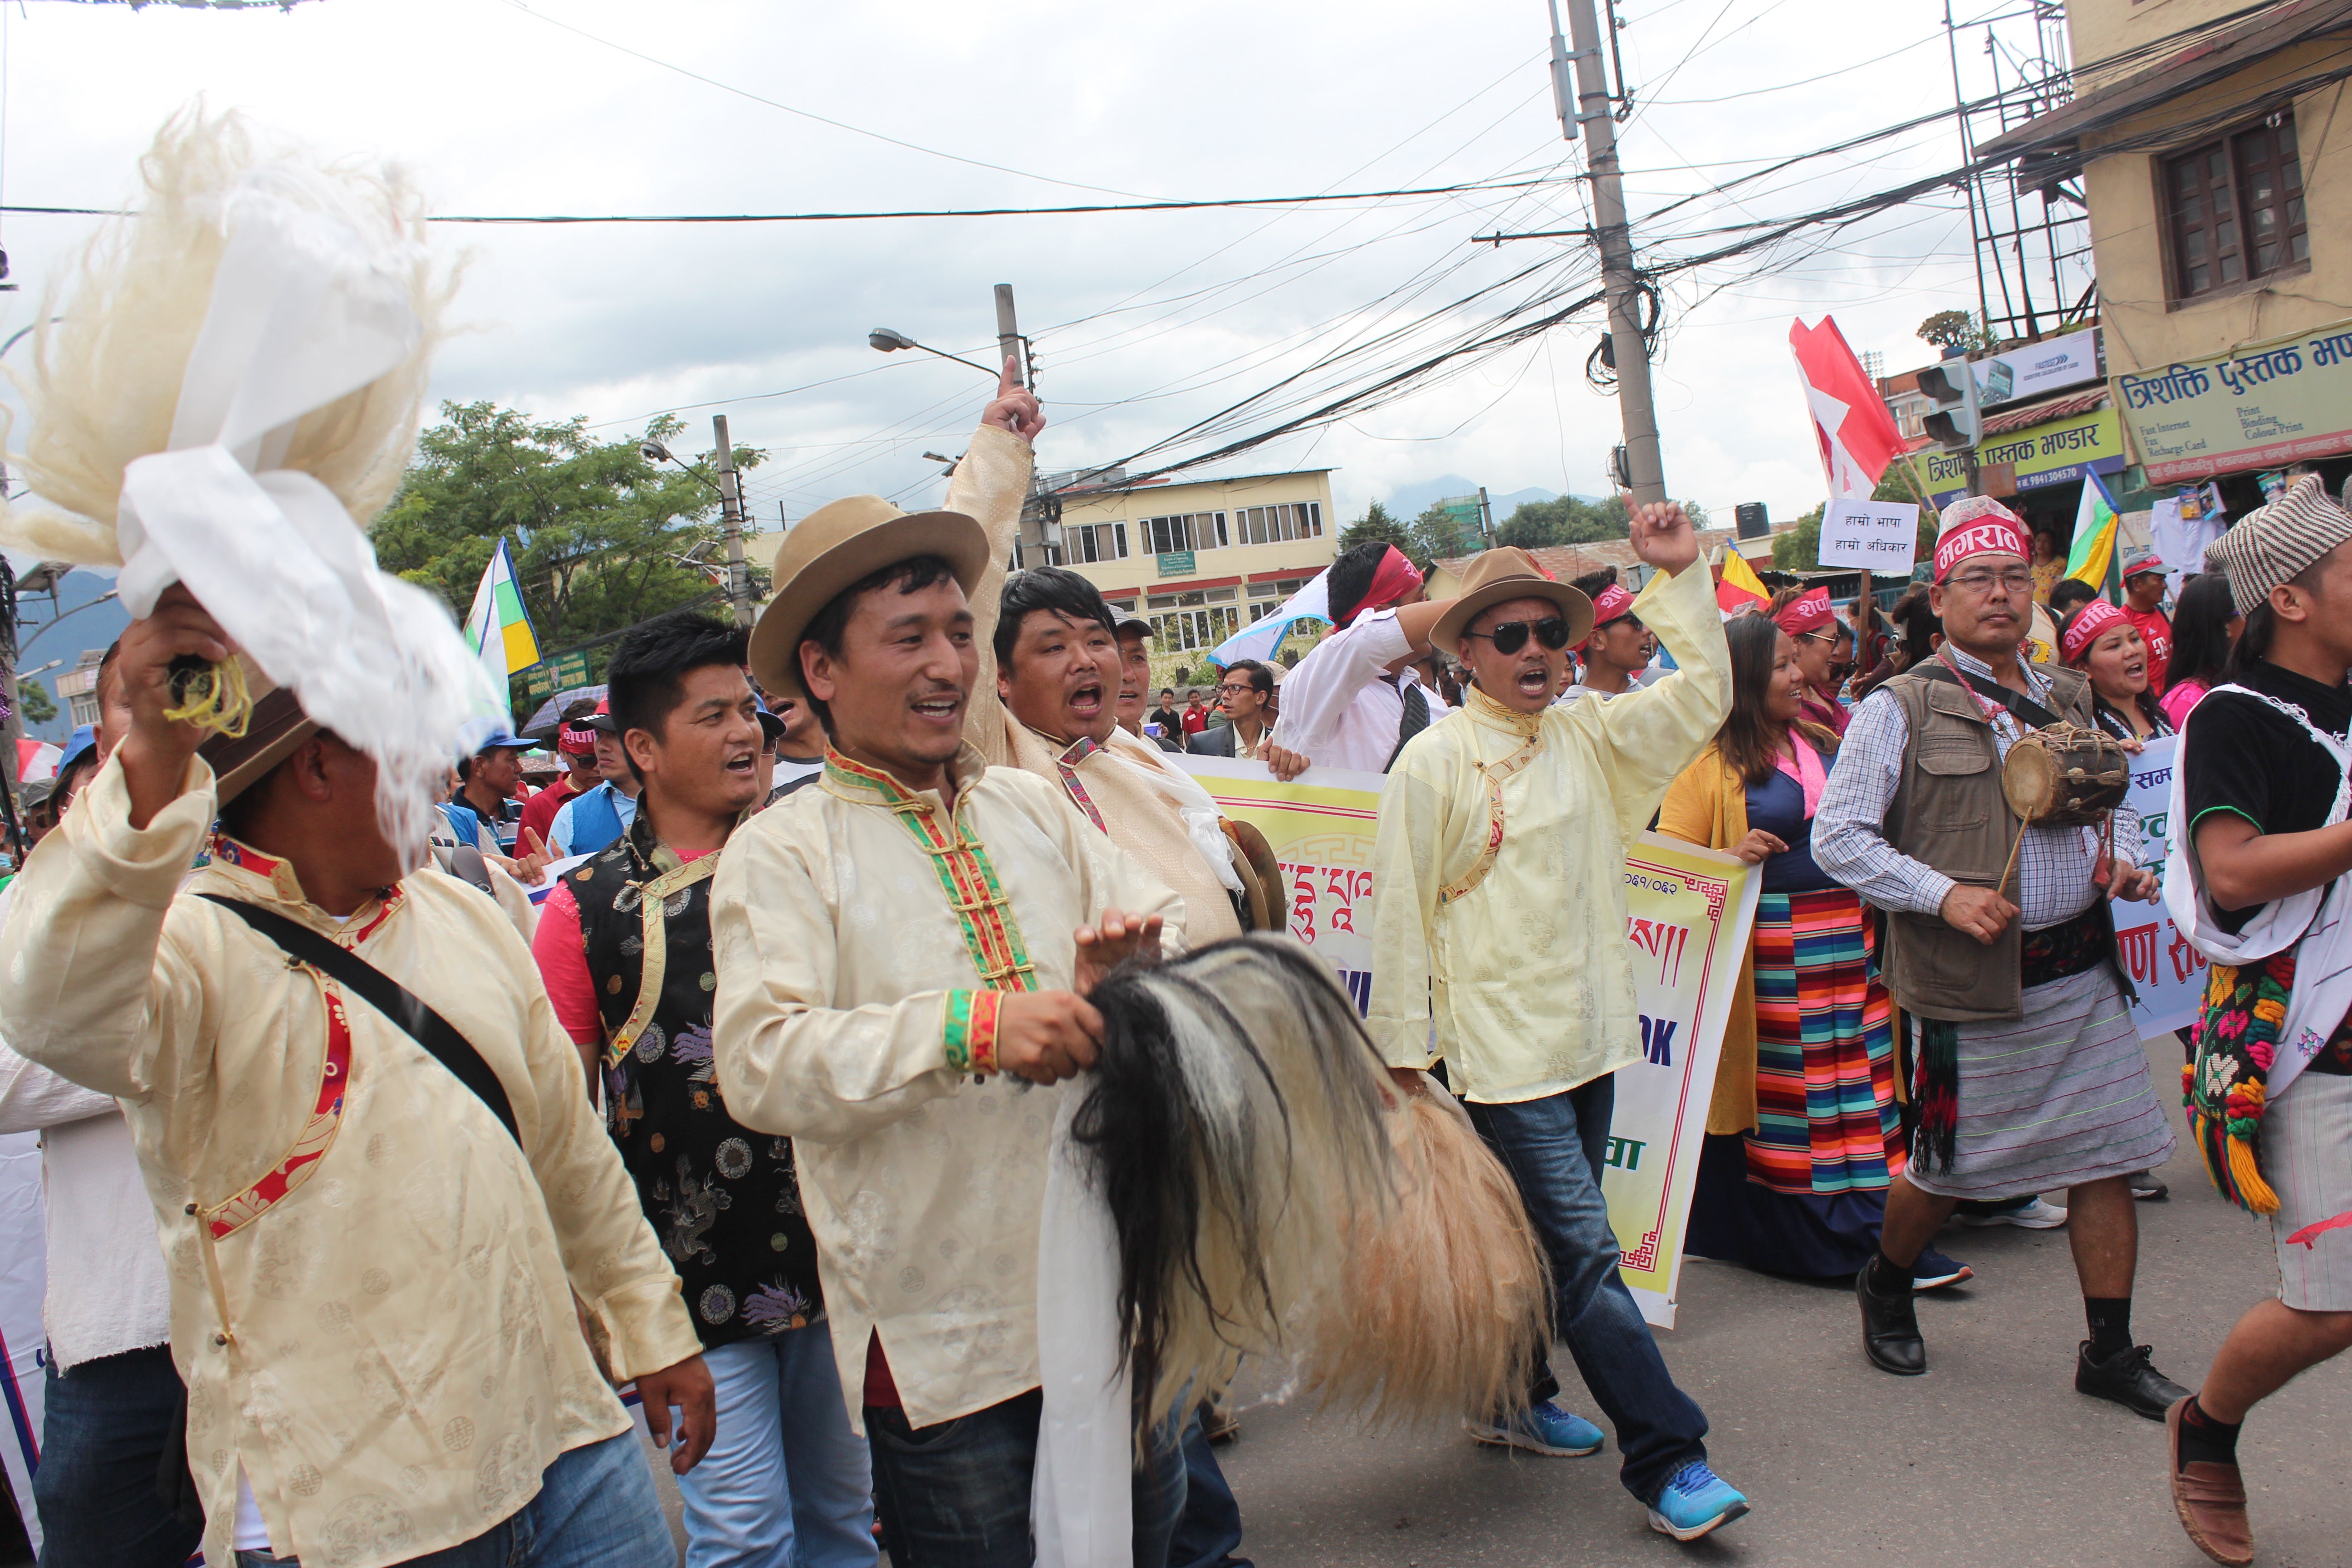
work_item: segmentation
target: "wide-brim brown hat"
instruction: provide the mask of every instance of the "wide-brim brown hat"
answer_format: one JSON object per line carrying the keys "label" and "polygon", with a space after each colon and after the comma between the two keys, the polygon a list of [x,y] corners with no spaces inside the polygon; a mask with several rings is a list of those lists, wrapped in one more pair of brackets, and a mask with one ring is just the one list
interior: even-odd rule
{"label": "wide-brim brown hat", "polygon": [[263,778],[298,747],[323,728],[302,711],[291,689],[276,686],[254,661],[239,654],[238,658],[254,706],[244,735],[234,740],[215,732],[199,746],[199,753],[215,773],[216,804],[223,805]]}
{"label": "wide-brim brown hat", "polygon": [[877,495],[863,495],[834,501],[810,513],[789,531],[773,562],[774,598],[759,617],[749,642],[749,661],[755,679],[770,693],[806,700],[798,652],[806,626],[828,603],[859,580],[899,562],[927,554],[944,558],[967,595],[975,588],[988,563],[988,542],[981,523],[964,513],[942,510],[908,514]]}
{"label": "wide-brim brown hat", "polygon": [[1591,634],[1595,612],[1591,598],[1574,586],[1545,576],[1530,553],[1517,547],[1500,547],[1485,552],[1474,558],[1463,575],[1464,592],[1438,621],[1432,634],[1433,646],[1450,654],[1475,617],[1495,605],[1520,598],[1543,598],[1557,604],[1569,625],[1569,647],[1582,643]]}

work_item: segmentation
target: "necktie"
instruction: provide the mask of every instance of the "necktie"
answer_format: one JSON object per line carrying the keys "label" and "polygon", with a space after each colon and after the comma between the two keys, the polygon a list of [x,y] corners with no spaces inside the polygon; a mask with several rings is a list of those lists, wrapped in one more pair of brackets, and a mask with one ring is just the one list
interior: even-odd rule
{"label": "necktie", "polygon": [[1387,772],[1408,742],[1429,726],[1430,717],[1426,695],[1417,680],[1399,686],[1404,707],[1397,745],[1381,771]]}

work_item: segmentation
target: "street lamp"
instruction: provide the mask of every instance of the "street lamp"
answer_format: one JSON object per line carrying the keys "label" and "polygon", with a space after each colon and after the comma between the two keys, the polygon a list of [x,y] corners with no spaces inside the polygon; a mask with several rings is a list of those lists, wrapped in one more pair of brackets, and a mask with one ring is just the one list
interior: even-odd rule
{"label": "street lamp", "polygon": [[723,501],[727,499],[725,490],[693,466],[688,465],[674,456],[665,445],[657,440],[649,437],[640,442],[640,455],[652,463],[668,462],[674,464],[718,493]]}
{"label": "street lamp", "polygon": [[1002,375],[1002,370],[992,370],[974,362],[929,347],[904,334],[889,329],[877,328],[868,333],[868,342],[875,350],[887,353],[908,349],[915,349],[966,365],[993,379]]}

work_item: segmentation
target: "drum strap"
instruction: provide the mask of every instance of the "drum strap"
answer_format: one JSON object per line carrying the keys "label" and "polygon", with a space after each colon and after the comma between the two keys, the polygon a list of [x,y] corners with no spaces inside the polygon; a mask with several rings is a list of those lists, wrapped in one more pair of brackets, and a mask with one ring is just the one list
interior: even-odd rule
{"label": "drum strap", "polygon": [[2062,718],[2035,700],[1988,679],[1962,671],[1939,658],[1937,662],[1919,668],[1921,678],[1960,686],[2000,703],[2027,729],[2042,729],[2063,723]]}

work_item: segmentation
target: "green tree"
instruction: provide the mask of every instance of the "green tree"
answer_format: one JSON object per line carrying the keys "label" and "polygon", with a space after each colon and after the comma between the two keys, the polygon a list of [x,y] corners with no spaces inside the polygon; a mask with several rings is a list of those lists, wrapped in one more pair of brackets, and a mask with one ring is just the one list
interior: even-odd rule
{"label": "green tree", "polygon": [[[718,500],[705,455],[692,473],[650,461],[638,450],[638,437],[603,442],[587,434],[585,416],[542,424],[518,411],[483,402],[443,405],[443,422],[424,432],[400,491],[372,530],[380,564],[436,592],[462,618],[500,537],[509,540],[519,587],[543,651],[571,647],[680,606],[716,602],[724,592],[712,579],[719,555]],[[672,437],[684,422],[665,415],[645,432],[653,440]],[[740,447],[733,456],[738,468],[755,468],[765,454]]]}
{"label": "green tree", "polygon": [[1570,496],[1562,496],[1548,501],[1520,503],[1497,531],[1498,544],[1530,549],[1627,538],[1626,509],[1622,499],[1614,495],[1596,503]]}
{"label": "green tree", "polygon": [[1364,516],[1349,524],[1338,536],[1337,544],[1342,552],[1370,541],[1376,541],[1392,545],[1410,554],[1412,542],[1408,526],[1395,519],[1379,500],[1370,502]]}
{"label": "green tree", "polygon": [[1477,528],[1458,513],[1434,503],[1416,518],[1410,526],[1411,542],[1403,552],[1425,573],[1433,560],[1475,554],[1484,544]]}
{"label": "green tree", "polygon": [[2000,341],[1974,314],[1963,309],[1938,310],[1924,320],[1915,332],[1922,341],[1953,353],[1963,353],[1969,350],[1997,348]]}
{"label": "green tree", "polygon": [[16,683],[20,717],[27,724],[45,723],[54,719],[58,711],[47,689],[37,679],[20,680]]}

